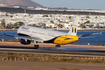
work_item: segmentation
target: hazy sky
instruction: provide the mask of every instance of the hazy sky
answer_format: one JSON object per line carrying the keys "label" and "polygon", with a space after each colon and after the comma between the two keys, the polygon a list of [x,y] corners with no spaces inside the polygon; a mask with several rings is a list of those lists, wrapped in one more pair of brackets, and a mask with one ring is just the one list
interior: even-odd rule
{"label": "hazy sky", "polygon": [[31,0],[46,7],[53,7],[51,8],[58,7],[65,7],[71,9],[98,9],[105,10],[105,0]]}

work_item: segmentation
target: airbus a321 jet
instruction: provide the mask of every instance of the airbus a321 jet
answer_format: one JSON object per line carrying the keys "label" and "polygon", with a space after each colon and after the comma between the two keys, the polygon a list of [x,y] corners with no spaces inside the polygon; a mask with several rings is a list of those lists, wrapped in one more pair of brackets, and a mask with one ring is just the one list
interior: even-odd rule
{"label": "airbus a321 jet", "polygon": [[39,45],[36,44],[39,43],[52,43],[57,44],[56,47],[60,47],[60,45],[63,45],[72,43],[78,41],[81,37],[85,37],[93,34],[81,35],[82,36],[77,36],[77,26],[79,18],[78,19],[79,16],[75,18],[75,20],[72,25],[69,32],[67,33],[57,31],[45,29],[36,27],[28,26],[25,25],[20,27],[17,31],[18,36],[8,35],[5,34],[3,35],[15,37],[17,39],[19,39],[21,44],[27,45],[31,43],[32,42],[36,43],[35,44],[34,46],[36,50],[37,49],[39,48]]}

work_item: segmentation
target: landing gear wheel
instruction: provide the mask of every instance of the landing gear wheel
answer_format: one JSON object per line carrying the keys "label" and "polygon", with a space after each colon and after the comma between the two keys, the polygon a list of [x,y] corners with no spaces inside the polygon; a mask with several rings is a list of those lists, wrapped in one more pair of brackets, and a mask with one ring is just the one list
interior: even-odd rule
{"label": "landing gear wheel", "polygon": [[37,49],[39,48],[39,45],[34,45],[34,48]]}
{"label": "landing gear wheel", "polygon": [[62,47],[60,45],[56,45],[55,47]]}

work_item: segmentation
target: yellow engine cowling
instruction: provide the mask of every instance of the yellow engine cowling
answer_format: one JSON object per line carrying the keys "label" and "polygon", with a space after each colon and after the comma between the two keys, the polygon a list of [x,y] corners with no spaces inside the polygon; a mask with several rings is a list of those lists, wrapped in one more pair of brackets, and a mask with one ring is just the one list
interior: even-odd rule
{"label": "yellow engine cowling", "polygon": [[75,42],[79,40],[79,37],[78,36],[68,35],[63,35],[59,37],[54,40],[54,43],[57,44],[61,45],[68,44]]}

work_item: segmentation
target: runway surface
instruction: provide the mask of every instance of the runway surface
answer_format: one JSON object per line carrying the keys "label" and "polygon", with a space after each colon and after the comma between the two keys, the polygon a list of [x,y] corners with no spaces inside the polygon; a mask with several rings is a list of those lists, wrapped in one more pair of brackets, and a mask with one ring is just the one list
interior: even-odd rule
{"label": "runway surface", "polygon": [[[73,50],[69,51],[71,50],[67,51],[63,50],[59,50],[59,48],[44,48],[34,49],[34,47],[30,47],[20,46],[6,46],[0,45],[0,51],[5,51],[14,52],[18,52],[31,53],[39,53],[44,54],[42,53],[47,54],[59,54],[72,55],[92,55],[105,56],[105,51],[95,50],[89,50],[85,51],[87,50],[83,51],[84,50],[80,51],[79,49],[79,52],[76,48],[76,51],[75,48],[70,48],[73,49],[75,50],[73,52]],[[60,47],[63,49],[65,48]]]}

